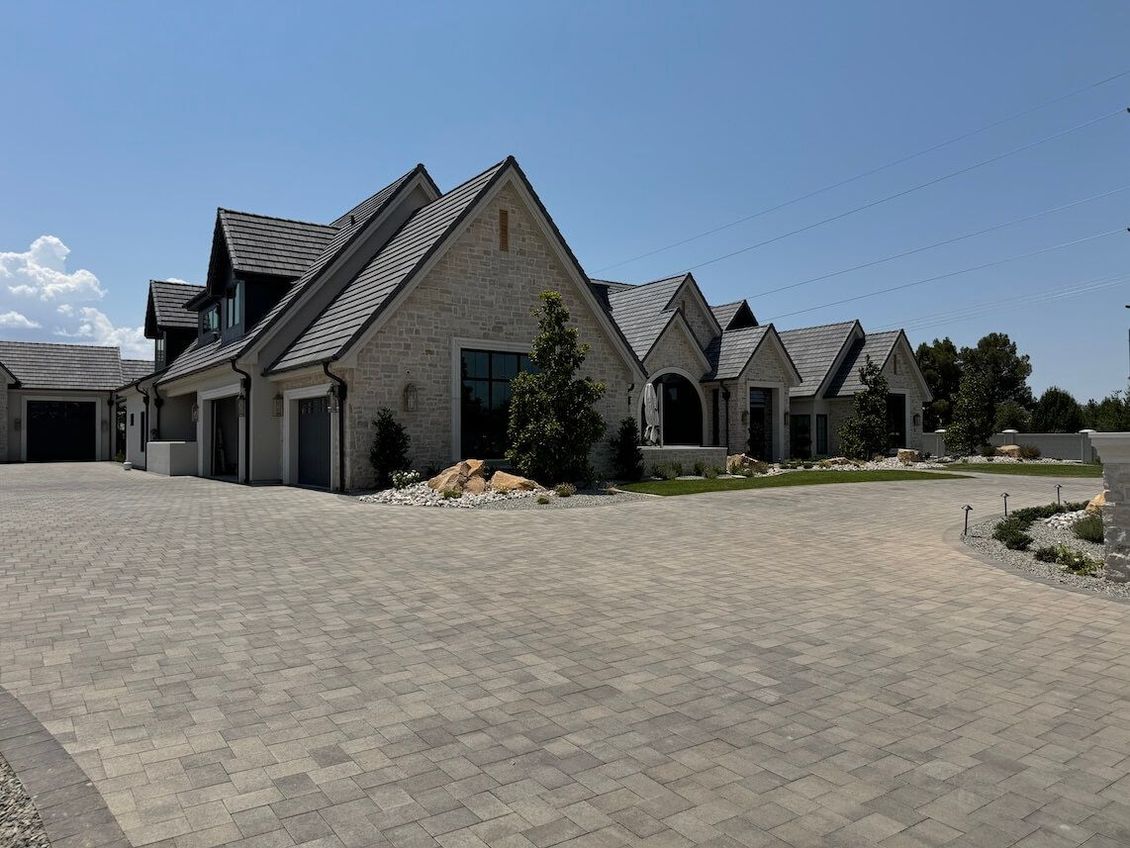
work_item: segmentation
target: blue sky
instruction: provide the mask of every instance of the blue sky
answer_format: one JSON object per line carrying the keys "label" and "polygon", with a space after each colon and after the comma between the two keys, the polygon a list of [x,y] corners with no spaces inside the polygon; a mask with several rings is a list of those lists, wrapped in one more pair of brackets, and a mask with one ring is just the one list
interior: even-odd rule
{"label": "blue sky", "polygon": [[[203,280],[216,206],[324,222],[420,160],[445,189],[513,152],[586,268],[593,275],[640,282],[677,272],[1130,106],[1130,75],[847,186],[645,259],[607,267],[925,148],[1129,69],[1130,3],[887,2],[763,3],[379,4],[365,3],[9,4],[0,67],[10,109],[0,143],[0,334],[12,338],[118,341],[137,346],[148,278]],[[1033,387],[1062,384],[1084,399],[1126,386],[1130,287],[1130,232],[888,294],[785,317],[787,313],[1130,226],[1130,190],[958,243],[765,297],[773,289],[1130,185],[1130,115],[1120,115],[929,188],[695,271],[712,303],[748,297],[758,317],[784,328],[860,317],[866,327],[907,326],[913,343],[948,334],[961,344],[994,330],[1008,332],[1033,359]],[[1024,303],[1021,295],[1068,290],[1093,279],[1117,284],[1067,297]]]}

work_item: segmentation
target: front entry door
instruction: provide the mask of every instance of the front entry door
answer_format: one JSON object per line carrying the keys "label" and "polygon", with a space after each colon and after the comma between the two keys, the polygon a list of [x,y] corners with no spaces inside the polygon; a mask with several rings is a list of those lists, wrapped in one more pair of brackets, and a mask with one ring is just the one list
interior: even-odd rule
{"label": "front entry door", "polygon": [[749,455],[759,460],[766,461],[771,461],[773,452],[772,415],[772,397],[770,389],[749,388],[749,438],[747,448]]}
{"label": "front entry door", "polygon": [[298,485],[326,488],[330,488],[330,444],[331,422],[328,397],[321,396],[298,401],[298,458],[297,479]]}
{"label": "front entry door", "polygon": [[907,446],[906,417],[906,394],[888,393],[887,398],[887,428],[889,436],[889,448],[899,448]]}

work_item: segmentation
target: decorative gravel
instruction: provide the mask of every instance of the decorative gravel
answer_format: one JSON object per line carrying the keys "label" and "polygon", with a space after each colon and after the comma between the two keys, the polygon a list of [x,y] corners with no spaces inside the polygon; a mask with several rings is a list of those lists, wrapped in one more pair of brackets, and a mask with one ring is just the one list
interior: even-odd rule
{"label": "decorative gravel", "polygon": [[1001,520],[1001,516],[972,525],[964,540],[971,548],[1021,572],[1073,588],[1130,599],[1130,583],[1116,583],[1105,580],[1102,571],[1095,578],[1071,574],[1055,563],[1044,563],[1035,559],[1034,552],[1037,548],[1061,543],[1101,561],[1104,556],[1104,546],[1082,540],[1074,536],[1068,524],[1050,523],[1046,520],[1034,522],[1026,532],[1034,538],[1029,551],[1012,551],[991,537],[994,528]]}
{"label": "decorative gravel", "polygon": [[46,848],[50,845],[39,814],[21,782],[6,761],[0,756],[0,848]]}
{"label": "decorative gravel", "polygon": [[532,510],[568,509],[607,506],[648,499],[653,496],[644,494],[624,491],[609,492],[606,485],[589,489],[579,489],[577,493],[567,498],[558,497],[552,491],[535,493],[548,496],[549,504],[539,504],[536,497],[518,500],[514,499],[487,503],[485,509]]}
{"label": "decorative gravel", "polygon": [[997,455],[990,459],[979,455],[970,455],[966,456],[948,456],[940,459],[946,463],[962,462],[977,463],[993,462],[1000,464],[1016,464],[1020,463],[1027,464],[1066,465],[1079,465],[1084,464],[1077,460],[1069,460],[1045,457],[1023,460],[1005,455]]}
{"label": "decorative gravel", "polygon": [[[647,499],[647,495],[626,492],[608,493],[606,483],[591,489],[580,490],[573,496],[561,499],[552,490],[517,491],[506,494],[495,492],[486,492],[480,495],[465,493],[460,498],[444,498],[441,493],[430,488],[425,481],[400,489],[389,489],[359,497],[361,503],[368,503],[465,509],[533,509],[537,510],[602,506],[634,500]],[[539,495],[550,498],[548,504],[537,503]]]}

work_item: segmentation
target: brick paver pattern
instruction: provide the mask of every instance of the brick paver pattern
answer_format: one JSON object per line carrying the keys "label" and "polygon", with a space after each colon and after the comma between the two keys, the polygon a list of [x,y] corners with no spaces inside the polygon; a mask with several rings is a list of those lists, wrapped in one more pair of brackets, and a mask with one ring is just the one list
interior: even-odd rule
{"label": "brick paver pattern", "polygon": [[[105,465],[0,466],[0,683],[34,714],[90,777],[132,845],[506,848],[739,846],[1125,846],[1130,838],[1130,605],[1037,583],[970,557],[955,538],[964,502],[985,516],[998,509],[1004,479],[828,486],[704,495],[553,512],[481,512],[384,507],[292,488],[251,488],[191,478],[166,479]],[[1052,500],[1055,480],[1007,478],[1012,507]],[[1091,496],[1099,481],[1069,480],[1064,497]]]}

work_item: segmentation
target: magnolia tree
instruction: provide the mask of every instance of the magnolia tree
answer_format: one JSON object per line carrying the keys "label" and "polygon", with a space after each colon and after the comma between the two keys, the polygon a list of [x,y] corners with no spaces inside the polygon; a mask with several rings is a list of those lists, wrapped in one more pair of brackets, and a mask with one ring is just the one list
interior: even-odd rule
{"label": "magnolia tree", "polygon": [[569,325],[569,313],[558,291],[545,291],[540,296],[541,305],[534,313],[538,318],[539,328],[530,350],[530,360],[537,370],[515,374],[511,381],[507,459],[524,474],[546,484],[591,479],[590,450],[604,434],[605,424],[594,406],[604,394],[606,386],[587,377],[577,377],[590,346],[579,342],[577,329]]}
{"label": "magnolia tree", "polygon": [[881,372],[881,366],[875,363],[867,356],[859,371],[862,389],[853,396],[851,414],[844,423],[840,431],[840,442],[843,453],[850,458],[868,460],[887,451],[890,439],[887,420],[888,382]]}

